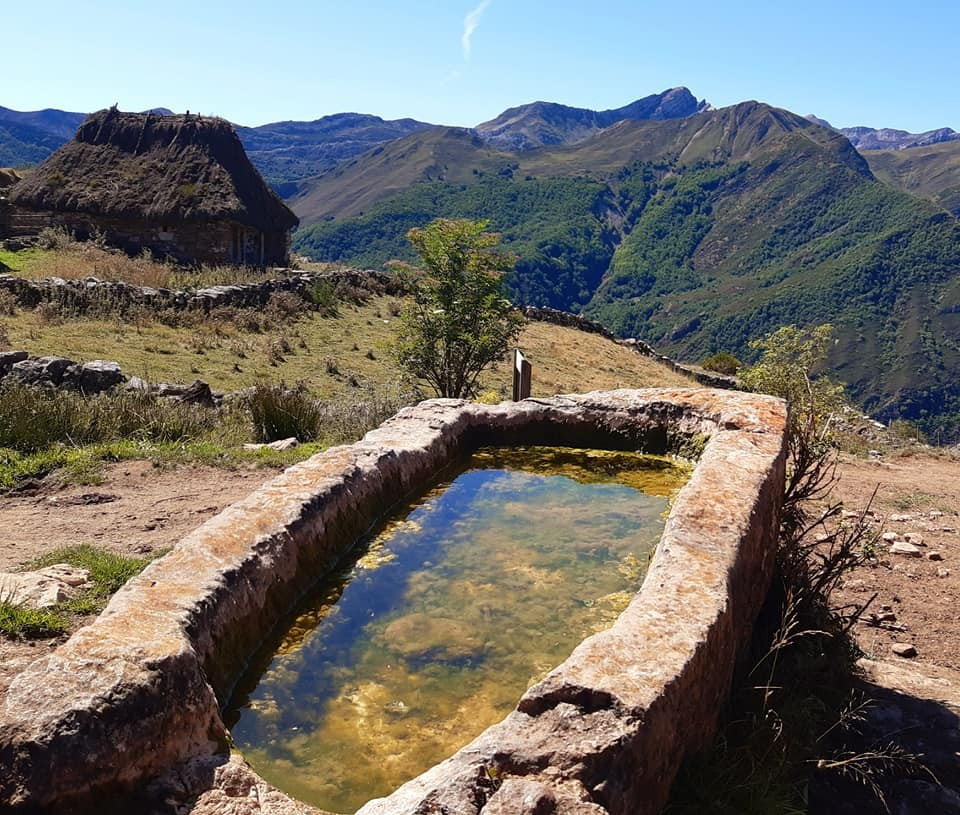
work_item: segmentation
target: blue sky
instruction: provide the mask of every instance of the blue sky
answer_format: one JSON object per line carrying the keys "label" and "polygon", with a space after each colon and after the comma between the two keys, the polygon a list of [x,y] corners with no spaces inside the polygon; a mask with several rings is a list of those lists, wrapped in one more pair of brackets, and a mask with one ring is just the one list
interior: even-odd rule
{"label": "blue sky", "polygon": [[541,3],[530,0],[412,0],[405,2],[290,0],[282,4],[170,0],[161,4],[124,0],[45,0],[32,3],[5,3],[0,15],[4,54],[0,77],[0,105],[24,111],[47,107],[87,111],[117,103],[130,110],[159,106],[219,115],[250,125],[285,119],[309,119],[348,110],[467,126],[489,119],[507,107],[539,99],[593,108],[617,107],[642,96],[683,84],[718,107],[753,98],[806,114],[813,112],[840,126],[862,124],[920,131],[948,125],[960,131],[960,2],[944,0],[908,3],[901,0],[776,2],[656,2],[617,0]]}

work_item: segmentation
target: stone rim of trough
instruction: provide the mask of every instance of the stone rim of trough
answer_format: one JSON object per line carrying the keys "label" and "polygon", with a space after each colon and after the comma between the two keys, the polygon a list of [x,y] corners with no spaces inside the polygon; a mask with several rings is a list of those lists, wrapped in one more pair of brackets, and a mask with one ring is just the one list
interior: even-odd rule
{"label": "stone rim of trough", "polygon": [[714,389],[647,389],[596,392],[489,405],[437,398],[405,409],[353,445],[332,448],[286,470],[199,527],[115,595],[100,617],[50,654],[33,663],[11,683],[0,716],[0,804],[33,808],[82,807],[105,794],[162,799],[185,795],[197,813],[237,784],[276,804],[249,812],[318,812],[269,787],[230,750],[221,710],[246,661],[282,614],[388,507],[423,489],[438,470],[479,443],[551,444],[651,450],[700,435],[706,442],[691,478],[677,496],[641,589],[611,628],[584,640],[562,664],[524,694],[516,709],[450,758],[359,811],[365,815],[408,812],[530,812],[651,813],[659,811],[684,754],[706,745],[772,575],[779,507],[784,479],[786,410],[782,399]]}

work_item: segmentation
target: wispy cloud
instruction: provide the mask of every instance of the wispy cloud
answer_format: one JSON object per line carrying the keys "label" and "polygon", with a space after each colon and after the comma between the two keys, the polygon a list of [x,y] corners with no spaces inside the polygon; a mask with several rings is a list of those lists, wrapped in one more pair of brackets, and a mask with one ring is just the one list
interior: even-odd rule
{"label": "wispy cloud", "polygon": [[466,15],[464,19],[463,30],[461,41],[464,58],[469,60],[471,53],[472,37],[478,26],[481,18],[484,13],[491,4],[492,0],[482,0],[482,2]]}

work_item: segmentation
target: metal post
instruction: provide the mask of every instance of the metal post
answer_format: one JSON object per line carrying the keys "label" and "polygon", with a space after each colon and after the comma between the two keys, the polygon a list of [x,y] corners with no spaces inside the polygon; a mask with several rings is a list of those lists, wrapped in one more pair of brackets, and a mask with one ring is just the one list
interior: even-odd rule
{"label": "metal post", "polygon": [[514,358],[513,381],[513,401],[519,401],[529,397],[531,393],[532,368],[531,363],[527,360],[519,349],[515,349]]}

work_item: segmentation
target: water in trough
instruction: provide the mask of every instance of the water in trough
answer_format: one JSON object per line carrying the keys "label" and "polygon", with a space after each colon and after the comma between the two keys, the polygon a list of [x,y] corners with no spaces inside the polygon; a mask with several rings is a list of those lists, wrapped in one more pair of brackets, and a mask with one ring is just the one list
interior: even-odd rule
{"label": "water in trough", "polygon": [[382,796],[457,750],[513,709],[524,690],[561,662],[584,637],[610,626],[639,588],[653,548],[660,536],[670,500],[689,476],[689,467],[661,458],[632,453],[545,448],[487,448],[479,451],[437,486],[384,524],[376,535],[352,550],[349,559],[304,602],[288,627],[237,688],[228,717],[236,745],[264,779],[301,800],[334,812],[353,812],[370,798]]}

